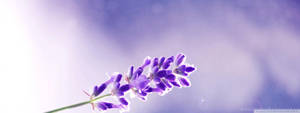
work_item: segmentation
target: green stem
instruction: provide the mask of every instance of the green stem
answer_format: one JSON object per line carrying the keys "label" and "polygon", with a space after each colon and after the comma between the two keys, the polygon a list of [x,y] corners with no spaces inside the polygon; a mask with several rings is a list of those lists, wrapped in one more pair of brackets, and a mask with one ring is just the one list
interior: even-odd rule
{"label": "green stem", "polygon": [[109,96],[111,96],[111,94],[105,94],[107,95],[103,95],[88,101],[86,101],[75,104],[63,107],[56,109],[46,112],[44,113],[52,113],[60,111],[67,109],[68,109],[80,106],[91,103],[99,99]]}

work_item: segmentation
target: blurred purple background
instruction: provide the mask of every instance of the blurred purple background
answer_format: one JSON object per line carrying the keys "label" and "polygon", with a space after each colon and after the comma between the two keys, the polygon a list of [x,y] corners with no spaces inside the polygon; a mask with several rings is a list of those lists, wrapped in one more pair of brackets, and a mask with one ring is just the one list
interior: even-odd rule
{"label": "blurred purple background", "polygon": [[[81,90],[88,90],[97,84],[101,83],[107,79],[105,73],[110,74],[114,72],[127,72],[129,65],[140,65],[146,56],[155,57],[175,55],[180,52],[186,54],[188,63],[194,64],[198,69],[191,77],[192,87],[174,90],[163,97],[154,94],[149,97],[146,103],[133,98],[130,107],[130,113],[221,113],[251,113],[255,109],[274,109],[278,108],[287,109],[300,108],[300,40],[299,36],[300,20],[300,2],[296,0],[196,0],[69,0],[63,1],[59,0],[33,0],[26,2],[6,1],[1,10],[2,19],[0,28],[3,32],[0,40],[2,53],[1,58],[1,88],[2,112],[42,112],[89,99]],[[90,105],[70,110],[63,111],[62,113],[71,113],[92,112]],[[117,113],[117,110],[112,110],[108,113]]]}

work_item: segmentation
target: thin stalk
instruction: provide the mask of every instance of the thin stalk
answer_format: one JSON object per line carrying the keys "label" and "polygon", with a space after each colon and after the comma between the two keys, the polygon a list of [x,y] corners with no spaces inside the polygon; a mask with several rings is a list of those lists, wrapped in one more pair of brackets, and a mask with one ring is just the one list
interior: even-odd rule
{"label": "thin stalk", "polygon": [[111,94],[105,94],[107,95],[103,95],[88,101],[81,102],[76,104],[71,105],[59,108],[46,112],[44,113],[52,113],[60,111],[67,109],[73,108],[87,104],[91,103],[99,99],[109,96],[111,96]]}

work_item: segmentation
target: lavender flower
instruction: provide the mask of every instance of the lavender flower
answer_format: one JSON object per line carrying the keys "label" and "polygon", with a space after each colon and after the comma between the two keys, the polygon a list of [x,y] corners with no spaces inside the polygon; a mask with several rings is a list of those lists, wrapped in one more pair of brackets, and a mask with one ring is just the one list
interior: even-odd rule
{"label": "lavender flower", "polygon": [[[178,54],[175,60],[174,56],[168,57],[169,58],[161,57],[160,59],[156,58],[151,59],[150,57],[146,57],[143,64],[134,70],[134,66],[132,66],[129,69],[127,76],[125,76],[126,84],[120,86],[120,82],[122,78],[122,73],[111,77],[111,79],[107,81],[100,86],[95,86],[94,91],[94,96],[98,96],[108,86],[114,78],[114,87],[112,91],[111,90],[112,94],[118,98],[119,104],[115,104],[106,102],[99,102],[97,107],[101,110],[105,110],[113,108],[123,109],[129,105],[129,101],[124,97],[125,93],[131,89],[132,93],[137,97],[142,100],[146,100],[148,94],[153,93],[158,93],[162,96],[175,87],[190,87],[191,84],[187,77],[194,71],[196,70],[195,67],[184,64],[185,59],[185,55],[181,54]],[[144,73],[145,68],[151,64],[150,73]],[[172,63],[174,66],[172,67]],[[170,69],[168,68],[173,67]]]}
{"label": "lavender flower", "polygon": [[[156,57],[152,59],[150,57],[146,57],[143,64],[135,69],[134,66],[131,66],[127,74],[123,76],[123,75],[119,73],[111,75],[109,79],[100,85],[94,86],[92,95],[86,94],[90,96],[91,100],[87,102],[75,104],[70,107],[66,107],[54,110],[52,111],[54,112],[73,107],[74,106],[78,106],[90,103],[94,106],[94,102],[99,99],[108,96],[113,96],[117,98],[118,103],[105,102],[103,101],[97,102],[96,106],[99,110],[104,111],[110,109],[118,109],[122,111],[127,110],[130,102],[125,97],[128,91],[129,91],[138,98],[144,101],[146,101],[149,94],[153,93],[157,93],[162,96],[162,95],[166,94],[170,91],[175,87],[190,87],[191,83],[188,78],[191,73],[197,69],[193,66],[184,64],[185,59],[185,55],[179,53],[176,57],[172,56],[166,59],[165,57],[157,58]],[[110,93],[105,95],[99,96],[101,94],[107,89],[110,84],[113,84],[112,89],[110,89]],[[150,65],[150,69],[149,73],[145,73],[145,69]]]}

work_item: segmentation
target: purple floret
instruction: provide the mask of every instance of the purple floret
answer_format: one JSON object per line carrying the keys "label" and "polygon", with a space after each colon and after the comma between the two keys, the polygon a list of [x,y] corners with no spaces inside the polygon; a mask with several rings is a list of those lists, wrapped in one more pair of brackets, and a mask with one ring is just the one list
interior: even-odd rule
{"label": "purple floret", "polygon": [[158,58],[154,58],[153,61],[152,67],[154,67],[158,65]]}
{"label": "purple floret", "polygon": [[120,92],[125,92],[129,90],[130,89],[130,85],[128,84],[121,86],[119,89]]}
{"label": "purple floret", "polygon": [[116,78],[115,82],[120,82],[122,78],[122,74],[118,74]]}
{"label": "purple floret", "polygon": [[128,101],[124,98],[119,98],[120,103],[124,105],[128,105]]}
{"label": "purple floret", "polygon": [[94,96],[98,96],[100,94],[106,89],[107,85],[105,83],[100,86],[99,87],[95,86],[94,89],[94,94],[93,92]]}
{"label": "purple floret", "polygon": [[186,67],[185,71],[187,72],[191,72],[195,70],[195,68],[190,66],[191,67]]}
{"label": "purple floret", "polygon": [[183,62],[185,58],[186,57],[182,54],[180,54],[177,56],[176,63],[177,67],[178,66],[182,63],[183,63]]}
{"label": "purple floret", "polygon": [[160,82],[157,84],[155,85],[162,90],[165,90],[166,89],[166,85],[162,82]]}
{"label": "purple floret", "polygon": [[180,80],[181,85],[186,86],[190,86],[190,83],[187,79],[183,78],[178,79]]}

